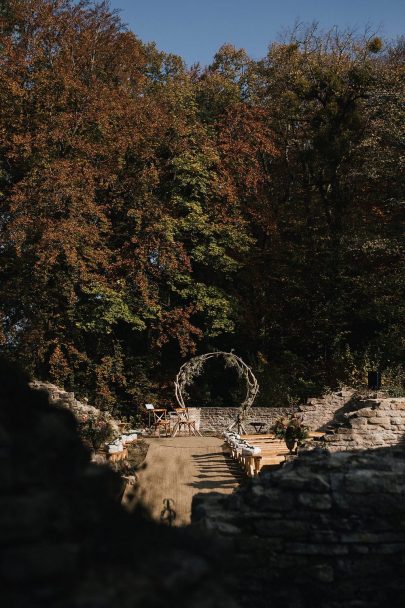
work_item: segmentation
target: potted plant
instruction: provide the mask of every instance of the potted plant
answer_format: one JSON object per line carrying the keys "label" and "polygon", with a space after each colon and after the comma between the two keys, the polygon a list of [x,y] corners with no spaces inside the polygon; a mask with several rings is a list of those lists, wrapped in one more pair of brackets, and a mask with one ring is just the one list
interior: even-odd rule
{"label": "potted plant", "polygon": [[291,453],[296,450],[303,440],[308,437],[308,428],[303,424],[302,419],[294,415],[293,415],[288,418],[282,418],[277,420],[271,428],[277,438],[284,439],[287,447]]}

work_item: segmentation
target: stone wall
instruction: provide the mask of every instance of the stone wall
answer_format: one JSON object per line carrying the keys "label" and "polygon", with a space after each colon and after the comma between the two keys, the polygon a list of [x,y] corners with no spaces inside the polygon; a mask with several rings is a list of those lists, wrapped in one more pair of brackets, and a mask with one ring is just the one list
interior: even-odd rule
{"label": "stone wall", "polygon": [[[321,398],[308,399],[307,404],[300,406],[297,410],[311,430],[324,430],[345,410],[353,394],[352,390],[345,390],[329,394]],[[238,407],[204,407],[202,408],[190,408],[190,412],[202,431],[221,434],[235,421],[238,411]],[[254,432],[249,422],[262,422],[266,425],[265,430],[269,431],[273,423],[279,418],[291,415],[293,411],[290,407],[253,407],[249,413],[246,424],[247,432]]]}
{"label": "stone wall", "polygon": [[[236,407],[204,407],[202,408],[190,408],[190,410],[199,422],[201,431],[215,433],[219,434],[226,430],[235,420],[240,409]],[[271,426],[277,418],[290,414],[290,408],[275,408],[253,407],[248,417],[245,425],[247,432],[254,433],[254,429],[249,424],[249,422],[262,422],[266,425],[265,429],[268,431]]]}
{"label": "stone wall", "polygon": [[405,454],[401,449],[387,449],[373,451],[332,453],[317,449],[302,455],[276,472],[268,472],[248,482],[229,497],[217,494],[198,495],[193,502],[192,523],[215,535],[229,538],[239,562],[238,569],[241,573],[239,593],[242,605],[260,608],[311,608],[315,606],[325,608],[379,608],[384,605],[403,607],[405,550]]}
{"label": "stone wall", "polygon": [[230,556],[214,542],[190,530],[173,529],[152,523],[145,513],[137,512],[130,514],[121,509],[122,479],[108,468],[89,463],[89,453],[80,443],[73,414],[60,407],[49,407],[48,392],[28,390],[27,379],[0,359],[0,587],[1,605],[10,608],[108,608],[140,606],[159,608],[174,606],[181,608],[236,608],[236,604],[231,598],[226,578],[217,579],[216,573],[229,563]]}
{"label": "stone wall", "polygon": [[[308,400],[307,404],[298,407],[297,413],[302,416],[304,423],[312,430],[323,430],[327,432],[325,438],[325,446],[332,451],[343,451],[383,447],[396,445],[402,442],[405,435],[405,398],[389,398],[371,399],[355,397],[352,391],[346,390],[327,395],[322,398],[316,398]],[[198,428],[203,432],[209,432],[219,434],[228,428],[234,422],[239,408],[213,407],[206,408],[190,408],[191,417],[196,420]],[[265,424],[264,430],[268,431],[277,418],[288,416],[293,412],[290,408],[277,408],[253,407],[247,418],[245,425],[247,432],[254,432],[253,427],[248,423],[257,421]]]}
{"label": "stone wall", "polygon": [[[30,387],[35,390],[44,391],[47,395],[49,404],[58,407],[69,410],[77,419],[83,415],[91,415],[96,417],[100,415],[100,410],[90,405],[86,402],[82,402],[78,400],[73,392],[68,392],[51,383],[37,380],[30,383]],[[108,413],[104,412],[103,413],[104,418],[108,420],[114,433],[115,432],[118,436],[119,430],[118,424]]]}
{"label": "stone wall", "polygon": [[[334,420],[336,413],[344,410],[352,395],[352,391],[342,391],[329,394],[321,398],[310,399],[307,404],[299,407],[298,411],[303,417],[306,424],[313,430],[325,429]],[[239,408],[235,407],[205,407],[201,408],[189,408],[190,417],[196,421],[197,428],[204,432],[221,434],[235,421]],[[83,414],[90,414],[97,415],[100,411],[87,403],[79,401],[72,392],[68,392],[51,383],[37,380],[31,383],[31,388],[44,391],[48,394],[49,402],[53,405],[67,409],[77,417]],[[249,422],[263,422],[267,431],[278,418],[288,416],[292,413],[292,409],[287,407],[272,408],[262,407],[253,407],[248,416],[246,424],[247,432],[254,432]],[[115,421],[110,417],[111,423],[116,426]]]}
{"label": "stone wall", "polygon": [[[309,399],[307,403],[297,408],[297,413],[301,415],[305,424],[312,430],[327,430],[326,447],[332,451],[342,451],[389,446],[399,444],[405,434],[405,398],[382,398],[378,399],[356,398],[352,390],[345,389],[338,392],[328,394],[320,398]],[[235,421],[239,407],[204,407],[202,408],[189,408],[190,416],[196,423],[197,428],[202,432],[220,434],[224,431]],[[67,392],[50,383],[36,381],[30,384],[34,389],[46,391],[51,404],[71,411],[76,417],[87,413],[98,414],[99,410],[88,404],[75,399],[74,393]],[[264,422],[264,431],[268,431],[276,419],[292,414],[292,408],[277,408],[253,407],[248,416],[245,425],[247,432],[255,432],[249,422]],[[119,429],[115,420],[108,418],[113,428],[119,435]]]}
{"label": "stone wall", "polygon": [[332,434],[326,436],[326,447],[332,451],[343,451],[391,446],[403,443],[405,435],[405,398],[384,398],[382,399],[372,399],[364,400],[353,403],[350,410],[344,414],[341,423]]}
{"label": "stone wall", "polygon": [[350,410],[354,391],[350,389],[344,389],[337,392],[327,394],[319,398],[312,398],[308,399],[306,404],[298,407],[298,411],[303,417],[304,423],[312,430],[327,430],[332,424],[341,420],[347,410]]}

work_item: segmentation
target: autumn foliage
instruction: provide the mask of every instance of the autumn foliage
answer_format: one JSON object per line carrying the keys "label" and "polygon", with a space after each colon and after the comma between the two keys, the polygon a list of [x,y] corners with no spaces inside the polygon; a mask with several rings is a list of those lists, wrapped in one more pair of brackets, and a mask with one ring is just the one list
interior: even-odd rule
{"label": "autumn foliage", "polygon": [[2,4],[0,34],[0,337],[2,348],[36,374],[89,396],[102,407],[129,407],[148,399],[165,399],[171,392],[170,380],[182,359],[198,350],[234,348],[261,373],[262,403],[275,403],[288,394],[302,396],[350,376],[370,358],[393,370],[403,356],[400,325],[403,284],[400,220],[403,199],[404,59],[403,45],[385,46],[374,37],[361,39],[333,32],[323,36],[314,30],[270,46],[268,56],[257,62],[228,44],[220,49],[210,67],[187,69],[180,58],[159,52],[154,45],[145,45],[123,25],[106,3],[75,2],[68,0],[10,0]]}

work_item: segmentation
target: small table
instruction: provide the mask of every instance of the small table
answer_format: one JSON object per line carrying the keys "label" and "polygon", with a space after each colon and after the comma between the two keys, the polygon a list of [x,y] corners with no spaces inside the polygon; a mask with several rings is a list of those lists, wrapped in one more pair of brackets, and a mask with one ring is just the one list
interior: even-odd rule
{"label": "small table", "polygon": [[250,425],[254,427],[256,433],[258,433],[258,434],[262,432],[264,427],[265,427],[265,423],[261,422],[251,422]]}

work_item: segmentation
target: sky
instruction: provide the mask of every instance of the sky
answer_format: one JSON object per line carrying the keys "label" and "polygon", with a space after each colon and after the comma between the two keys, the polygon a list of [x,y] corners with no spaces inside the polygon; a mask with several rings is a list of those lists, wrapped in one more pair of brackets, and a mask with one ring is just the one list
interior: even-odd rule
{"label": "sky", "polygon": [[307,23],[318,22],[323,29],[336,25],[343,27],[356,27],[362,32],[368,24],[378,30],[379,34],[392,39],[405,34],[405,0],[110,0],[112,8],[121,9],[121,18],[143,42],[155,42],[160,50],[180,55],[188,65],[199,62],[203,65],[209,64],[218,48],[225,43],[230,43],[237,47],[245,48],[251,57],[256,59],[265,56],[269,43],[280,38],[280,34],[287,29],[292,27],[297,20]]}

